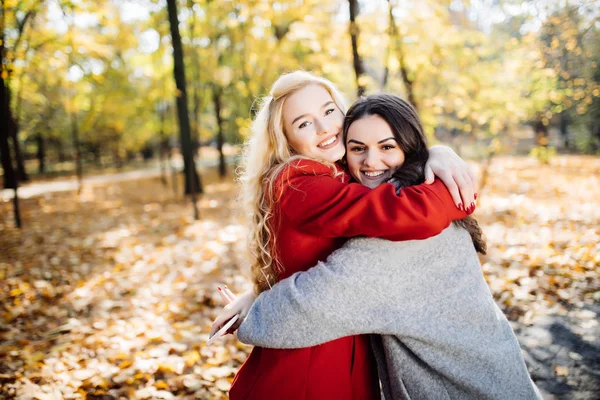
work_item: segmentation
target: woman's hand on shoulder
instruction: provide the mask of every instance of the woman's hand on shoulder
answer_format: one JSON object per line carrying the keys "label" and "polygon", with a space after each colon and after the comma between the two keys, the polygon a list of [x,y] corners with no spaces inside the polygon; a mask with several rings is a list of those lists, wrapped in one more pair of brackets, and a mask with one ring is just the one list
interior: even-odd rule
{"label": "woman's hand on shoulder", "polygon": [[239,319],[235,323],[229,330],[228,333],[232,333],[237,330],[247,315],[256,297],[256,296],[253,290],[249,290],[238,296],[233,295],[225,286],[224,290],[220,288],[221,294],[225,300],[229,302],[223,309],[220,314],[215,320],[212,325],[209,337],[211,337],[224,325],[232,318],[236,315],[239,315]]}
{"label": "woman's hand on shoulder", "polygon": [[429,148],[430,156],[425,168],[425,183],[432,184],[436,176],[441,179],[449,191],[457,207],[471,213],[475,207],[475,201],[477,197],[477,181],[472,168],[449,147],[441,145],[437,145]]}

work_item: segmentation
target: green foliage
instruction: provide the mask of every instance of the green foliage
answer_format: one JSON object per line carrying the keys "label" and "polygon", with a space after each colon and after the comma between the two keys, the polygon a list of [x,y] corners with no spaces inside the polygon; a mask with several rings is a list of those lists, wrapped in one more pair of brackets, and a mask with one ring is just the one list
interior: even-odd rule
{"label": "green foliage", "polygon": [[[559,113],[567,113],[578,133],[574,141],[593,149],[600,146],[599,139],[590,135],[600,117],[599,29],[590,16],[599,8],[583,2],[571,2],[569,7],[553,6],[545,18],[541,13],[509,12],[501,7],[520,6],[521,1],[511,1],[499,6],[506,20],[482,28],[470,15],[477,10],[468,3],[428,1],[364,3],[356,24],[360,32],[359,50],[368,72],[361,80],[369,93],[382,90],[408,96],[407,79],[428,135],[443,127],[466,141],[486,141],[507,135],[537,118],[546,125],[553,125]],[[6,50],[12,106],[20,127],[20,138],[31,156],[41,136],[48,142],[50,156],[56,158],[58,150],[72,153],[70,117],[75,118],[84,150],[121,156],[176,138],[175,90],[167,14],[163,3],[153,0],[118,2],[104,0],[92,2],[4,2]],[[186,65],[192,133],[201,143],[213,139],[218,131],[213,93],[219,93],[225,141],[239,144],[247,135],[257,98],[265,95],[278,74],[297,69],[311,70],[333,80],[352,102],[355,91],[347,18],[341,10],[347,10],[346,0],[277,1],[179,0],[180,24]],[[398,30],[397,38],[390,35],[389,5]],[[30,11],[27,23],[19,37],[19,24]]]}

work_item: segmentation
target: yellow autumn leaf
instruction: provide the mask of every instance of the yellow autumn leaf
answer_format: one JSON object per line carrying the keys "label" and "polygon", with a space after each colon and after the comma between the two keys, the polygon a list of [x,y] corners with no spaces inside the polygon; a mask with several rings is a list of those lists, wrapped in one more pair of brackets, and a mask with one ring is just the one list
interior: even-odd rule
{"label": "yellow autumn leaf", "polygon": [[569,368],[566,366],[554,365],[553,368],[556,376],[568,376],[569,374]]}
{"label": "yellow autumn leaf", "polygon": [[185,364],[189,367],[191,367],[198,362],[201,358],[200,354],[197,350],[193,350],[188,352],[185,354]]}
{"label": "yellow autumn leaf", "polygon": [[158,381],[154,383],[154,387],[158,389],[170,389],[169,383],[168,385],[165,381]]}

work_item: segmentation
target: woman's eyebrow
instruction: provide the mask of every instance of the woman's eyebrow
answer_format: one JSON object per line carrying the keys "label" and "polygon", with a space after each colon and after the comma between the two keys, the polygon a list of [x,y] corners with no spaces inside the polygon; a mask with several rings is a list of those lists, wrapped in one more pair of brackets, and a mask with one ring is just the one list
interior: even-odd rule
{"label": "woman's eyebrow", "polygon": [[396,139],[393,137],[389,137],[387,138],[379,141],[376,143],[380,144],[387,141],[391,139],[394,140]]}
{"label": "woman's eyebrow", "polygon": [[[309,114],[304,114],[297,117],[292,121],[292,125],[299,120],[307,116]],[[327,106],[331,104],[336,104],[332,101],[329,101],[327,102],[321,106],[321,108],[325,108]]]}
{"label": "woman's eyebrow", "polygon": [[349,139],[347,143],[349,144],[350,143],[355,143],[360,145],[364,145],[365,144],[361,142],[353,139]]}
{"label": "woman's eyebrow", "polygon": [[299,116],[294,119],[291,124],[293,125],[299,120],[307,116],[307,114],[303,114]]}

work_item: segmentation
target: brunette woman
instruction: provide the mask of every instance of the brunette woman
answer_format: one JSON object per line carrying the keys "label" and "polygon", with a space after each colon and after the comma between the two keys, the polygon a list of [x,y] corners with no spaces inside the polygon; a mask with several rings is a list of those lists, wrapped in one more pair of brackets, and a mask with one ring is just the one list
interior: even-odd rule
{"label": "brunette woman", "polygon": [[[386,399],[537,399],[541,398],[527,371],[518,342],[508,322],[495,303],[482,274],[476,251],[485,253],[486,248],[479,225],[471,216],[454,223],[438,235],[424,240],[397,242],[372,238],[352,239],[315,267],[288,277],[258,297],[239,329],[238,336],[241,341],[265,347],[292,348],[317,345],[350,335],[374,333],[373,343]],[[354,180],[376,190],[390,183],[401,193],[424,181],[424,168],[429,156],[422,127],[414,108],[396,96],[381,94],[362,98],[349,109],[344,126],[348,168]]]}

